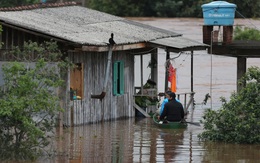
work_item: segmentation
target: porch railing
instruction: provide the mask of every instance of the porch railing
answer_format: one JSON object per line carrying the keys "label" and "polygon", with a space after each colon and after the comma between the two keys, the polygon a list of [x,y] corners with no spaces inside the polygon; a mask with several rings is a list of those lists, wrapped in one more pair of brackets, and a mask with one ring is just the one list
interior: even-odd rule
{"label": "porch railing", "polygon": [[176,94],[177,99],[180,100],[183,105],[184,111],[186,115],[188,112],[189,107],[192,109],[194,109],[194,98],[195,92],[188,92],[186,93],[180,93]]}
{"label": "porch railing", "polygon": [[[187,92],[183,93],[177,93],[176,96],[177,99],[180,100],[180,101],[183,105],[185,115],[188,114],[188,110],[189,108],[194,109],[194,98],[195,92]],[[158,97],[164,96],[164,93],[161,93],[157,94],[157,90],[155,89],[144,89],[141,91],[140,92],[140,87],[135,87],[135,97],[141,96],[152,97],[156,97],[160,96]],[[139,93],[137,93],[138,91],[136,90],[139,90]]]}

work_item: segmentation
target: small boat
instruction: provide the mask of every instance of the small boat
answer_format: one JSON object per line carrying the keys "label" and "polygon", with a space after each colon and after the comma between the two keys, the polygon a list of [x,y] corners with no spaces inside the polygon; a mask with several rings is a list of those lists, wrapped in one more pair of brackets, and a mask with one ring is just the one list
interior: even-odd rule
{"label": "small boat", "polygon": [[156,126],[160,127],[158,128],[173,129],[182,129],[187,127],[187,123],[177,122],[166,122],[166,123],[158,120],[157,115],[158,114],[154,114],[153,116],[153,120]]}

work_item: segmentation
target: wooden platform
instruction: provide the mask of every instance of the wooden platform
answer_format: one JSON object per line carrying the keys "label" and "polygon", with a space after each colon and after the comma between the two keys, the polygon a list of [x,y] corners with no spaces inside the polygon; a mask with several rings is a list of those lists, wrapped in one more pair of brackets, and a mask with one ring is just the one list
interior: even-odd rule
{"label": "wooden platform", "polygon": [[[256,58],[260,58],[260,52],[259,54],[260,48],[260,41],[233,41],[232,43],[225,45],[214,43],[212,46],[212,54],[227,56],[233,57],[237,57]],[[209,47],[208,51],[209,55],[211,53],[211,49]]]}

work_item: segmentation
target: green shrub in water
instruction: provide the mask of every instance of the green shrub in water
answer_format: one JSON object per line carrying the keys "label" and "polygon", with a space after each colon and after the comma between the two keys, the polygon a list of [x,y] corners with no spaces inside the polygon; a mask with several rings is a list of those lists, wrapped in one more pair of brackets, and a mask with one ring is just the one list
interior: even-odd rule
{"label": "green shrub in water", "polygon": [[260,67],[251,67],[240,81],[242,83],[246,82],[246,86],[237,93],[232,94],[229,102],[226,101],[225,98],[221,98],[222,102],[223,102],[222,107],[218,110],[211,110],[209,109],[205,111],[202,122],[204,125],[204,131],[200,134],[198,136],[201,140],[220,141],[233,143],[237,143],[260,144],[260,81]]}

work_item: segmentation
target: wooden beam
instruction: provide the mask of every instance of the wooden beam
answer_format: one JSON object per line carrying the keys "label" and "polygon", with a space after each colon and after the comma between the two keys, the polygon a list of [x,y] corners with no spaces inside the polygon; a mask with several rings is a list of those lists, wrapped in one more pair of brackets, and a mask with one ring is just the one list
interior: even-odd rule
{"label": "wooden beam", "polygon": [[[121,51],[135,49],[146,48],[146,43],[137,43],[135,44],[119,45],[114,45],[113,50],[114,51]],[[91,52],[89,51],[101,52],[108,51],[109,49],[108,47],[110,46],[97,46],[99,45],[95,46],[91,45],[87,46],[89,45],[85,45],[83,46],[82,47],[82,51],[87,51]]]}
{"label": "wooden beam", "polygon": [[[248,46],[239,45],[235,46],[227,45],[213,45],[212,49],[212,53],[218,55],[226,56],[237,57],[255,58],[259,58],[260,56],[259,49],[260,51],[260,43],[259,46],[253,46],[246,45]],[[210,53],[210,47],[208,50],[208,53]]]}
{"label": "wooden beam", "polygon": [[145,117],[150,118],[150,116],[147,112],[146,114],[146,111],[145,111],[134,102],[133,104],[134,108],[135,108],[145,116]]}

